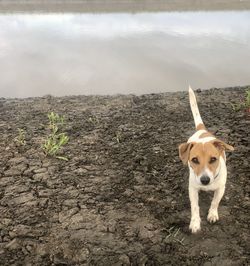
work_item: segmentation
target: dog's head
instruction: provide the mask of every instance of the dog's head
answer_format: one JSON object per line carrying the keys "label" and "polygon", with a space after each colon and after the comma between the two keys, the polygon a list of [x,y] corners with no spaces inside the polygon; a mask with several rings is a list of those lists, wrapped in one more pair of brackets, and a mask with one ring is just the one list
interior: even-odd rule
{"label": "dog's head", "polygon": [[210,142],[202,143],[197,143],[193,142],[189,143],[184,143],[179,146],[179,155],[184,164],[188,164],[191,168],[196,176],[196,180],[199,184],[203,185],[207,185],[212,183],[217,176],[220,170],[220,157],[225,158],[225,154],[224,156],[225,151],[232,151],[235,149],[231,146],[220,140],[216,139]]}

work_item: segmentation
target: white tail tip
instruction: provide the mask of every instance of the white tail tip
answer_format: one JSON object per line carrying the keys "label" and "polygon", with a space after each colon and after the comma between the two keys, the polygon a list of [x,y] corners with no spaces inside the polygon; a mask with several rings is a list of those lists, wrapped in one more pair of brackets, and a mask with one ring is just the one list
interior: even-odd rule
{"label": "white tail tip", "polygon": [[189,92],[194,93],[194,92],[190,85],[189,86]]}
{"label": "white tail tip", "polygon": [[190,85],[189,86],[189,96],[190,104],[192,112],[193,115],[196,128],[199,124],[203,124],[203,122],[200,115],[197,103],[195,94]]}

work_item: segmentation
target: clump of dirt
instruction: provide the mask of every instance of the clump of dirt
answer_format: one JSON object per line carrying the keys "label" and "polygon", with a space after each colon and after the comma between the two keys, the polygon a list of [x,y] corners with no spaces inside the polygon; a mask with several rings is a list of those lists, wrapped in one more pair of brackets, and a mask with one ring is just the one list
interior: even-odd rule
{"label": "clump of dirt", "polygon": [[[249,231],[250,186],[249,151],[249,129],[250,123],[249,114],[242,111],[236,112],[232,110],[231,103],[243,97],[246,88],[238,87],[223,89],[214,89],[197,92],[199,107],[206,126],[220,138],[234,146],[236,150],[228,156],[228,180],[225,194],[219,208],[220,221],[212,226],[205,220],[212,194],[201,193],[200,204],[202,223],[202,232],[193,236],[189,231],[190,208],[187,188],[188,180],[188,171],[179,160],[177,147],[193,133],[194,124],[189,105],[187,92],[182,92],[133,96],[95,96],[53,97],[18,99],[0,99],[0,265],[7,265],[207,265],[249,265],[250,236]],[[69,158],[67,162],[45,157],[41,149],[42,140],[46,135],[47,114],[52,111],[66,116],[66,132],[71,139],[62,152]],[[18,127],[26,131],[26,145],[16,146],[14,139],[18,133]]]}

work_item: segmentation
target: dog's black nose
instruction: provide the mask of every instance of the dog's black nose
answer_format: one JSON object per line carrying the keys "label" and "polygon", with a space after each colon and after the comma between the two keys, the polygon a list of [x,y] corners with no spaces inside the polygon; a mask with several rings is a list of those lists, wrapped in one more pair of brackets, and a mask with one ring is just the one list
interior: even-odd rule
{"label": "dog's black nose", "polygon": [[210,181],[210,178],[207,176],[202,176],[200,179],[201,183],[204,185],[208,185]]}

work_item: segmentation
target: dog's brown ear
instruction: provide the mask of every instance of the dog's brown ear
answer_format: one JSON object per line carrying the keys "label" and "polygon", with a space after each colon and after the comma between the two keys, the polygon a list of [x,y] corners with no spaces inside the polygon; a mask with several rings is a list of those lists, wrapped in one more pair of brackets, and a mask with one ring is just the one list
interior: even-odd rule
{"label": "dog's brown ear", "polygon": [[234,147],[220,140],[216,139],[213,143],[216,148],[217,148],[221,151],[234,151]]}
{"label": "dog's brown ear", "polygon": [[187,164],[189,157],[190,151],[193,146],[193,143],[183,143],[179,145],[179,156],[183,163],[183,164]]}

